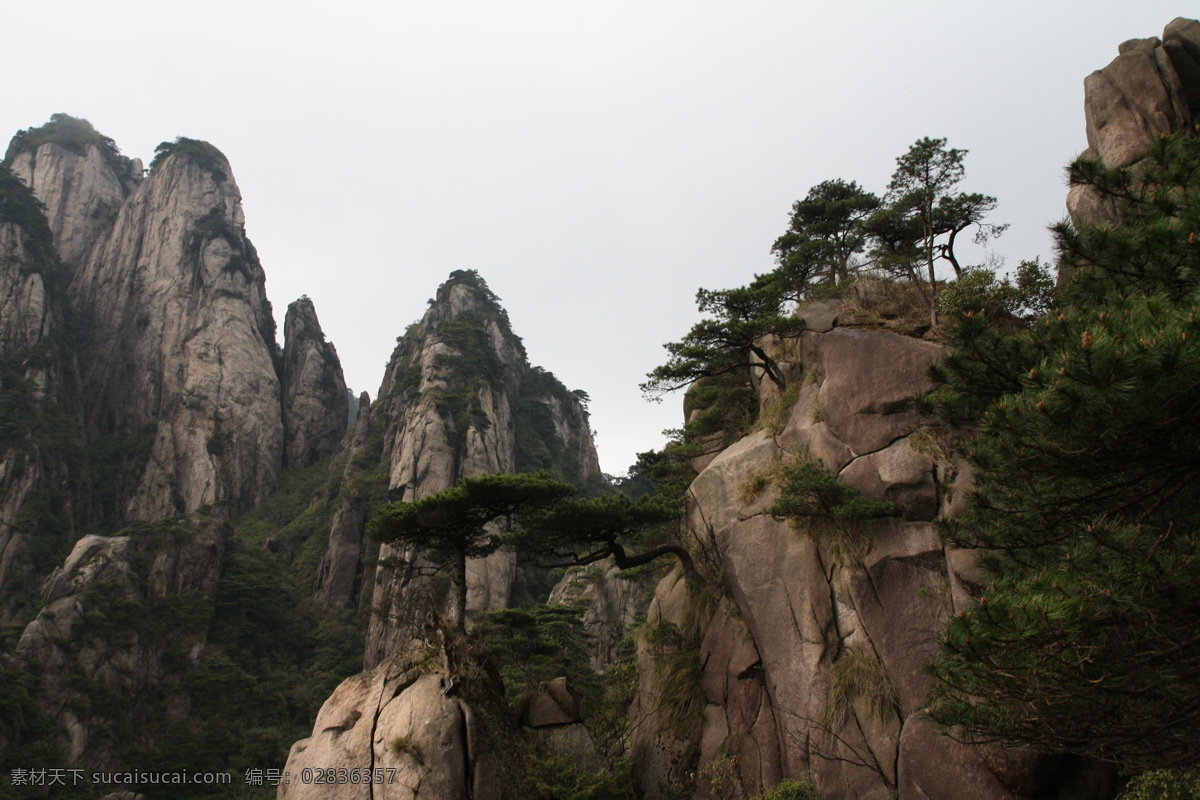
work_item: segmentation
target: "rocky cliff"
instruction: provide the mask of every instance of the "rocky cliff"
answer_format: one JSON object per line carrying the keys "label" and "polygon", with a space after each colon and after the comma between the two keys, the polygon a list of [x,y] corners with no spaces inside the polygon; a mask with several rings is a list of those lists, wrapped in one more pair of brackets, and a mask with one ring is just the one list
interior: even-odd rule
{"label": "rocky cliff", "polygon": [[[371,800],[378,797],[497,800],[530,796],[515,766],[514,729],[504,723],[500,685],[493,674],[463,675],[444,650],[415,639],[378,666],[343,682],[320,710],[311,737],[294,744],[285,770],[298,778],[278,787],[279,799],[332,798],[339,800]],[[373,777],[369,780],[319,782],[326,770]],[[317,775],[317,782],[298,779],[307,775]]]}
{"label": "rocky cliff", "polygon": [[278,378],[273,358],[275,326],[265,294],[263,270],[245,234],[240,195],[226,159],[208,143],[184,140],[161,149],[149,176],[120,209],[110,234],[96,244],[74,276],[70,288],[72,303],[88,336],[82,344],[87,423],[94,431],[129,436],[144,432],[151,442],[144,466],[125,504],[128,518],[153,519],[192,511],[221,501],[243,511],[265,498],[275,488],[282,462],[283,429]]}
{"label": "rocky cliff", "polygon": [[69,273],[81,264],[96,241],[107,232],[120,208],[142,177],[142,161],[121,156],[114,142],[98,132],[85,120],[72,118],[63,114],[55,114],[47,125],[17,133],[6,152],[5,162],[25,183],[45,207],[45,215],[51,229],[57,254]]}
{"label": "rocky cliff", "polygon": [[275,325],[265,293],[263,270],[245,232],[239,191],[224,155],[207,143],[184,139],[160,147],[148,178],[142,181],[140,165],[120,156],[112,142],[81,121],[58,114],[48,125],[17,135],[6,160],[45,206],[56,248],[69,279],[70,306],[84,336],[78,342],[89,437],[114,436],[135,444],[128,460],[135,463],[123,497],[116,500],[118,519],[153,519],[224,502],[241,511],[256,505],[274,489],[285,454],[298,469],[332,453],[345,428],[347,398],[336,351],[325,341],[312,304],[305,297],[288,309],[282,365],[276,365]]}
{"label": "rocky cliff", "polygon": [[[1112,168],[1126,167],[1147,156],[1153,142],[1163,135],[1179,133],[1193,135],[1200,110],[1200,21],[1177,17],[1165,27],[1162,38],[1131,39],[1121,44],[1116,58],[1107,66],[1090,74],[1084,81],[1087,148],[1080,156],[1085,159],[1093,158]],[[1068,210],[1075,221],[1106,218],[1108,211],[1087,186],[1074,185],[1068,194]]]}
{"label": "rocky cliff", "polygon": [[[674,570],[658,586],[640,645],[641,682],[632,712],[633,752],[639,784],[646,797],[658,797],[665,787],[685,788],[699,798],[746,798],[786,777],[811,778],[821,800],[848,798],[946,798],[1091,797],[1087,773],[1068,763],[1040,767],[1037,759],[962,745],[936,732],[922,713],[932,683],[925,671],[945,621],[976,597],[984,582],[973,566],[975,554],[944,547],[934,521],[953,510],[967,483],[934,422],[913,412],[910,399],[928,386],[924,370],[942,352],[936,344],[883,331],[837,327],[837,302],[812,308],[813,323],[785,364],[799,390],[784,396],[762,391],[779,424],[745,437],[722,451],[702,470],[689,489],[688,533],[698,562],[709,564],[706,584],[690,585]],[[789,470],[813,462],[869,499],[891,504],[892,515],[882,519],[776,518],[769,511]]]}
{"label": "rocky cliff", "polygon": [[[659,584],[640,648],[641,682],[633,710],[633,749],[640,786],[648,797],[668,787],[692,787],[697,798],[745,798],[785,776],[811,777],[820,798],[925,798],[1112,797],[1109,773],[1069,759],[1044,759],[1033,754],[961,745],[935,731],[921,713],[931,682],[923,667],[936,651],[938,630],[982,591],[984,578],[973,568],[975,554],[943,547],[934,522],[953,511],[970,484],[933,422],[915,415],[908,400],[925,386],[924,367],[940,354],[936,345],[879,331],[840,328],[837,301],[807,308],[808,328],[784,366],[800,387],[794,397],[779,398],[770,385],[759,385],[761,405],[786,404],[778,428],[749,436],[697,464],[701,471],[690,488],[689,529],[694,552],[707,553],[715,588],[688,586],[675,571]],[[1180,18],[1168,24],[1162,37],[1124,42],[1115,61],[1085,80],[1086,158],[1117,168],[1138,162],[1161,135],[1193,135],[1200,104],[1200,22]],[[780,490],[775,476],[802,462],[813,462],[873,500],[891,502],[896,515],[881,522],[780,521],[768,513]],[[1076,222],[1101,218],[1108,212],[1087,186],[1074,185],[1067,202]],[[686,678],[687,692],[667,679]]]}
{"label": "rocky cliff", "polygon": [[74,515],[70,481],[78,479],[76,447],[70,432],[80,424],[75,364],[64,317],[65,296],[51,232],[35,197],[13,172],[0,165],[0,595],[5,601],[0,613],[2,619],[18,618],[36,593],[36,575],[47,573],[73,541]]}

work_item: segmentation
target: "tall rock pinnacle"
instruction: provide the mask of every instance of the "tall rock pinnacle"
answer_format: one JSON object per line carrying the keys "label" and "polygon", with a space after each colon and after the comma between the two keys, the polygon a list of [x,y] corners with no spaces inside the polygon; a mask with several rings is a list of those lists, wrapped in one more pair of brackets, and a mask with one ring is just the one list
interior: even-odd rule
{"label": "tall rock pinnacle", "polygon": [[73,277],[70,297],[88,335],[84,345],[83,377],[88,424],[94,432],[149,437],[147,459],[125,508],[127,517],[149,519],[185,513],[216,502],[229,502],[237,509],[246,509],[266,497],[276,486],[282,460],[283,433],[279,385],[273,360],[274,324],[264,285],[264,274],[252,245],[245,237],[240,194],[224,156],[208,143],[184,139],[161,146],[150,175],[121,208],[110,234],[95,246]]}
{"label": "tall rock pinnacle", "polygon": [[43,203],[59,258],[69,271],[76,268],[85,258],[142,176],[141,162],[120,156],[112,141],[95,130],[88,121],[56,113],[46,125],[18,133],[11,142],[5,161]]}
{"label": "tall rock pinnacle", "polygon": [[349,400],[341,367],[335,348],[325,340],[313,304],[309,298],[303,297],[289,305],[285,318],[284,331],[285,341],[282,370],[283,415],[285,442],[285,466],[294,469],[302,469],[332,454],[346,430]]}

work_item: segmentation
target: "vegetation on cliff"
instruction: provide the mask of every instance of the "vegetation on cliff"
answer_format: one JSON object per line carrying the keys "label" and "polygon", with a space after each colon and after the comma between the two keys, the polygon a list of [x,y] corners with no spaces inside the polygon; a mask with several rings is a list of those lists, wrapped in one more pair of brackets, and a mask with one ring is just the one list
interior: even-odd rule
{"label": "vegetation on cliff", "polygon": [[[0,490],[20,499],[18,507],[8,509],[6,524],[22,541],[13,543],[5,558],[7,575],[0,575],[5,606],[0,618],[23,617],[36,602],[35,581],[46,575],[70,550],[83,504],[73,500],[79,496],[86,474],[83,440],[77,425],[78,393],[72,362],[74,330],[68,318],[58,259],[42,204],[12,171],[0,165],[0,236],[10,248],[0,264],[0,283],[16,295],[7,300],[25,308],[25,318],[5,320],[4,329],[12,334],[11,340],[0,341]],[[24,481],[29,483],[28,492],[19,488]]]}
{"label": "vegetation on cliff", "polygon": [[23,271],[38,272],[48,277],[57,261],[53,236],[45,216],[45,207],[14,173],[6,165],[0,165],[0,225],[13,224],[20,229],[24,248],[30,257],[28,263],[21,265]]}
{"label": "vegetation on cliff", "polygon": [[964,434],[963,452],[975,468],[977,484],[968,512],[947,524],[949,539],[959,546],[988,550],[982,563],[991,581],[976,607],[950,622],[935,669],[940,685],[931,712],[934,718],[974,740],[997,739],[1085,755],[1138,769],[1200,764],[1200,643],[1195,622],[1200,610],[1200,471],[1194,454],[1200,445],[1200,321],[1196,318],[1200,299],[1200,141],[1165,137],[1136,168],[1113,170],[1082,160],[1069,171],[1072,184],[1088,187],[1113,213],[1112,221],[1056,228],[1065,284],[1056,295],[1056,309],[1018,324],[993,310],[994,291],[985,289],[961,307],[951,331],[953,354],[936,367],[941,383],[930,404]]}
{"label": "vegetation on cliff", "polygon": [[513,518],[548,506],[575,491],[571,485],[553,479],[548,473],[527,474],[493,474],[461,479],[451,488],[410,502],[395,502],[386,507],[370,522],[369,531],[381,543],[417,548],[422,561],[428,561],[436,569],[448,567],[452,576],[448,623],[466,634],[467,559],[486,557],[500,548],[504,541],[498,525]]}
{"label": "vegetation on cliff", "polygon": [[471,637],[480,643],[496,665],[503,680],[508,707],[515,717],[528,716],[531,699],[542,683],[565,677],[570,692],[578,699],[580,715],[596,748],[595,753],[565,751],[526,742],[521,751],[524,769],[537,796],[549,800],[618,800],[627,796],[630,765],[626,752],[627,713],[636,683],[636,670],[631,647],[626,650],[624,658],[602,675],[595,672],[590,665],[591,650],[580,607],[567,605],[537,605],[482,614],[476,618]]}
{"label": "vegetation on cliff", "polygon": [[219,181],[226,181],[228,161],[222,152],[209,142],[179,136],[172,142],[161,142],[155,149],[155,155],[149,168],[152,173],[172,156],[178,155],[186,158],[212,174]]}
{"label": "vegetation on cliff", "polygon": [[89,121],[62,113],[54,113],[46,124],[20,131],[14,135],[4,158],[5,164],[9,164],[18,152],[33,152],[45,144],[54,144],[81,156],[85,155],[87,146],[95,146],[118,177],[125,172],[120,151],[113,139],[98,132]]}
{"label": "vegetation on cliff", "polygon": [[[820,183],[793,204],[788,229],[771,246],[777,266],[745,286],[723,291],[698,290],[697,305],[706,316],[678,341],[664,344],[670,359],[650,372],[641,390],[652,400],[683,387],[689,387],[687,426],[677,435],[676,448],[693,455],[721,448],[748,431],[758,418],[756,378],[768,379],[782,392],[788,389],[786,372],[780,365],[806,324],[793,313],[796,305],[848,294],[859,277],[871,277],[877,294],[910,295],[899,300],[901,306],[918,301],[926,307],[927,324],[915,326],[913,333],[923,334],[937,324],[942,280],[936,270],[944,261],[957,276],[976,284],[985,271],[962,264],[956,248],[961,234],[974,228],[974,240],[981,244],[1001,234],[1006,227],[986,220],[997,201],[988,195],[956,191],[965,174],[965,150],[948,148],[946,139],[922,138],[901,157],[883,199],[841,178]],[[1003,298],[1010,306],[1015,302],[1011,292]]]}

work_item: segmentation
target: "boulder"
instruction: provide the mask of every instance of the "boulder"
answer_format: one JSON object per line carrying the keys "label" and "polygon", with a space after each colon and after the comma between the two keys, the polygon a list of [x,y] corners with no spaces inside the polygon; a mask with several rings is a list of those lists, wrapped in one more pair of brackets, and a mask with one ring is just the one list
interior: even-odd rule
{"label": "boulder", "polygon": [[909,437],[903,437],[881,450],[858,457],[838,473],[841,481],[859,490],[870,499],[892,503],[902,517],[909,520],[931,520],[937,516],[939,509],[939,494],[935,479],[933,465],[928,457],[915,451]]}
{"label": "boulder", "polygon": [[821,301],[814,301],[803,307],[797,314],[805,320],[805,330],[821,333],[829,331],[836,327],[843,305],[843,301],[835,299]]}
{"label": "boulder", "polygon": [[1088,145],[1107,166],[1117,168],[1130,165],[1145,156],[1153,142],[1162,134],[1175,132],[1191,126],[1191,112],[1183,98],[1183,86],[1159,38],[1128,40],[1120,46],[1118,56],[1104,69],[1094,72],[1085,79],[1085,114]]}
{"label": "boulder", "polygon": [[541,681],[530,697],[524,716],[524,724],[533,728],[538,728],[578,723],[581,719],[578,701],[569,688],[565,677],[560,677],[550,681]]}
{"label": "boulder", "polygon": [[[501,776],[502,760],[497,753],[511,744],[511,735],[485,725],[471,704],[457,697],[458,680],[431,666],[430,655],[419,642],[414,642],[371,670],[352,677],[340,684],[318,713],[311,737],[293,744],[284,770],[290,779],[278,787],[278,800],[377,800],[391,798],[409,800],[491,800],[519,796],[520,788]],[[380,776],[376,782],[315,782],[314,778],[331,769]]]}
{"label": "boulder", "polygon": [[[1200,109],[1200,21],[1177,17],[1165,27],[1162,39],[1154,38],[1128,40],[1119,46],[1118,55],[1110,64],[1088,76],[1084,82],[1084,109],[1088,147],[1081,157],[1097,159],[1110,168],[1128,167],[1144,157],[1160,136],[1179,133],[1191,134]],[[1076,225],[1111,219],[1114,213],[1110,203],[1102,199],[1089,186],[1077,185],[1070,188],[1067,200],[1068,212]],[[1067,277],[1060,274],[1060,284]]]}
{"label": "boulder", "polygon": [[995,776],[979,753],[968,745],[962,744],[937,731],[929,720],[917,713],[907,718],[900,738],[898,780],[899,797],[904,798],[971,798],[975,800],[1012,800],[1015,794]]}

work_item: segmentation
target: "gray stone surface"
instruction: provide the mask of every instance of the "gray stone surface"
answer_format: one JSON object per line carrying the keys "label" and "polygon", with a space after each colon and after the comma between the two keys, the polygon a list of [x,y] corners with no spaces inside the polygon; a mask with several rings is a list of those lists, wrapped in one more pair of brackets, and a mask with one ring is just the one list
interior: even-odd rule
{"label": "gray stone surface", "polygon": [[842,300],[835,300],[817,301],[811,302],[797,313],[805,322],[806,330],[817,332],[827,332],[837,326],[839,315],[843,305]]}
{"label": "gray stone surface", "polygon": [[123,158],[124,174],[117,173],[94,144],[84,145],[82,154],[53,143],[46,143],[34,150],[27,149],[14,154],[10,168],[29,186],[44,205],[59,257],[71,272],[80,265],[135,186],[131,164]]}
{"label": "gray stone surface", "polygon": [[334,453],[347,427],[348,399],[342,369],[334,346],[326,341],[311,300],[304,297],[289,305],[285,318],[283,362],[281,381],[284,433],[284,466],[293,469],[303,469]]}
{"label": "gray stone surface", "polygon": [[[1116,168],[1130,166],[1145,156],[1158,138],[1167,134],[1192,133],[1200,108],[1200,21],[1177,17],[1166,26],[1162,38],[1135,39],[1121,43],[1115,60],[1085,78],[1085,118],[1088,147],[1082,156],[1100,159],[1106,166]],[[1072,186],[1067,197],[1068,212],[1076,225],[1112,219],[1113,209],[1088,186]]]}
{"label": "gray stone surface", "polygon": [[912,397],[931,386],[924,371],[943,351],[933,343],[888,333],[858,329],[839,328],[820,336],[818,347],[824,376],[819,397],[821,415],[832,433],[849,447],[855,455],[864,455],[882,449],[915,427],[920,418],[911,407]]}
{"label": "gray stone surface", "polygon": [[843,482],[859,490],[870,499],[890,502],[906,520],[935,519],[939,509],[939,492],[935,482],[934,467],[929,458],[913,450],[909,437],[903,437],[881,450],[857,458],[840,471],[839,477]]}
{"label": "gray stone surface", "polygon": [[1161,134],[1174,132],[1190,126],[1191,113],[1182,97],[1183,90],[1177,74],[1158,38],[1125,41],[1119,48],[1119,54],[1106,68],[1094,72],[1085,79],[1085,113],[1088,144],[1109,167],[1128,166],[1146,155],[1150,146]]}
{"label": "gray stone surface", "polygon": [[222,501],[242,511],[265,499],[276,487],[282,461],[283,432],[278,381],[272,357],[274,325],[265,295],[264,274],[252,246],[245,238],[240,194],[227,164],[221,163],[220,174],[203,167],[185,154],[168,156],[122,205],[110,233],[96,243],[74,276],[69,293],[76,312],[87,323],[89,334],[81,360],[88,423],[100,432],[128,434],[153,429],[151,456],[126,508],[130,518],[153,519],[185,513]]}

